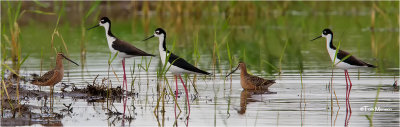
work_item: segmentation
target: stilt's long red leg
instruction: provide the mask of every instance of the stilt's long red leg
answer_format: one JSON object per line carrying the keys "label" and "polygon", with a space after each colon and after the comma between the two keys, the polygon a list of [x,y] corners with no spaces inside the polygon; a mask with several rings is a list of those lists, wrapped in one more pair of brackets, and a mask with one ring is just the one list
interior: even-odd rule
{"label": "stilt's long red leg", "polygon": [[349,107],[348,105],[350,113],[349,115],[348,122],[350,120],[352,113],[350,102],[349,97],[350,99],[350,93],[352,88],[352,84],[347,70],[347,76],[349,77],[347,77],[349,81],[350,85],[348,92],[348,103]]}
{"label": "stilt's long red leg", "polygon": [[175,75],[174,74],[176,85],[175,98],[175,109],[174,107],[175,115],[175,119],[177,120],[176,110],[177,104],[178,90],[177,76]]}
{"label": "stilt's long red leg", "polygon": [[125,58],[123,58],[121,62],[122,62],[123,70],[124,74],[123,77],[123,81],[122,90],[124,90],[125,86]]}
{"label": "stilt's long red leg", "polygon": [[125,85],[125,90],[127,94],[128,92],[128,81],[126,79],[125,66],[125,58],[121,61],[123,61],[122,67],[124,70],[124,81],[123,81]]}
{"label": "stilt's long red leg", "polygon": [[[123,76],[123,84],[122,88],[123,90],[125,86],[126,89],[125,90],[127,95],[127,84],[126,80],[125,65],[125,58],[123,58],[122,61],[124,75]],[[123,101],[124,111],[123,115],[125,115],[126,107],[126,101],[127,97],[126,100],[124,96]]]}
{"label": "stilt's long red leg", "polygon": [[184,87],[186,93],[186,97],[188,106],[188,111],[189,109],[187,120],[187,127],[188,125],[189,118],[190,114],[190,102],[188,96],[188,92],[187,87],[184,83],[181,77],[181,75],[179,75],[179,77]]}
{"label": "stilt's long red leg", "polygon": [[348,111],[348,87],[347,74],[347,70],[344,70],[345,77],[346,83],[346,113],[345,122],[345,126],[347,126]]}

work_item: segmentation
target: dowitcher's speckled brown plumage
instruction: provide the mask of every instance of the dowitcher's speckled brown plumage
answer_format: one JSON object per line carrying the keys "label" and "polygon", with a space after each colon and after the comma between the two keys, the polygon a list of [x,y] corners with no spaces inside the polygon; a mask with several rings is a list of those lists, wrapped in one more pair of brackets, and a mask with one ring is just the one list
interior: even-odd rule
{"label": "dowitcher's speckled brown plumage", "polygon": [[241,72],[241,85],[243,89],[248,90],[268,90],[268,87],[275,83],[275,80],[268,80],[252,75],[247,73],[247,71],[246,66],[244,62],[239,62],[239,64],[236,69],[235,69],[230,73],[225,77],[227,77],[231,74],[235,72],[236,70],[240,68]]}
{"label": "dowitcher's speckled brown plumage", "polygon": [[61,53],[58,53],[57,56],[56,61],[56,65],[54,69],[45,73],[45,74],[40,77],[34,79],[31,83],[35,85],[44,86],[48,86],[52,87],[56,84],[60,82],[63,78],[64,74],[64,69],[62,61],[63,59],[64,58],[79,66],[79,65],[65,56]]}

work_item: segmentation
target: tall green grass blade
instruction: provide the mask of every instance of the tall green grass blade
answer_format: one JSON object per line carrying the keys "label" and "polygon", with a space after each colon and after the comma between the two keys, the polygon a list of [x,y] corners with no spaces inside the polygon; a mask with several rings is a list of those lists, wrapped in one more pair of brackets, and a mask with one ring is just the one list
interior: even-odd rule
{"label": "tall green grass blade", "polygon": [[338,64],[352,56],[351,54],[350,54],[346,56],[337,63],[336,62],[335,66],[338,65]]}
{"label": "tall green grass blade", "polygon": [[6,64],[3,63],[1,64],[5,67],[10,71],[19,77],[20,77],[18,73],[15,72],[17,71],[15,71]]}
{"label": "tall green grass blade", "polygon": [[285,44],[281,53],[279,60],[279,76],[282,70],[282,62],[285,51],[288,44],[289,40],[286,40]]}
{"label": "tall green grass blade", "polygon": [[16,22],[20,14],[21,6],[22,6],[22,2],[19,2],[16,8],[17,8],[15,12],[14,21],[15,22]]}
{"label": "tall green grass blade", "polygon": [[21,66],[26,60],[30,55],[27,55],[27,57],[26,55],[18,65],[18,67],[22,67]]}
{"label": "tall green grass blade", "polygon": [[48,8],[50,6],[47,4],[45,4],[37,0],[33,0],[35,4],[39,5],[39,6],[44,8]]}
{"label": "tall green grass blade", "polygon": [[332,65],[332,69],[334,67],[337,56],[338,53],[340,49],[340,44],[341,44],[339,40],[338,46],[336,50],[334,58],[336,59],[333,59]]}
{"label": "tall green grass blade", "polygon": [[100,4],[101,1],[96,1],[90,8],[86,14],[84,18],[85,19],[87,19],[88,18],[90,14],[92,14],[95,10]]}
{"label": "tall green grass blade", "polygon": [[230,67],[234,66],[231,64],[233,64],[232,62],[232,58],[230,50],[229,43],[226,43],[227,50],[228,56],[228,58],[230,66]]}
{"label": "tall green grass blade", "polygon": [[39,10],[28,10],[28,12],[37,13],[35,14],[49,15],[54,15],[57,13],[51,12],[46,12]]}
{"label": "tall green grass blade", "polygon": [[7,90],[7,86],[6,88],[5,83],[3,79],[1,84],[3,84],[3,87],[6,94],[8,98],[9,102],[10,105],[13,110],[14,108],[12,104],[10,101],[11,101],[11,99]]}
{"label": "tall green grass blade", "polygon": [[109,60],[109,64],[111,64],[115,59],[118,55],[118,52],[116,52],[113,57]]}
{"label": "tall green grass blade", "polygon": [[279,68],[278,68],[269,62],[265,60],[262,61],[264,62],[274,69],[275,70],[279,72],[280,71]]}

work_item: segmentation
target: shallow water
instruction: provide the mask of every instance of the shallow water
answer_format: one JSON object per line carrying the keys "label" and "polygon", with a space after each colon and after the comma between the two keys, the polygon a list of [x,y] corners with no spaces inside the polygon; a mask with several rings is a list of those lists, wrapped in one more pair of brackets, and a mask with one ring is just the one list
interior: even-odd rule
{"label": "shallow water", "polygon": [[[398,7],[399,2],[377,2],[376,6],[384,11],[385,16],[377,12],[374,29],[371,29],[371,16],[372,2],[278,2],[204,2],[200,4],[187,2],[153,2],[147,18],[141,9],[126,10],[131,3],[127,2],[101,2],[99,9],[95,9],[96,15],[89,16],[82,27],[87,28],[96,24],[99,17],[108,15],[113,22],[112,32],[118,37],[150,53],[158,55],[158,40],[139,41],[152,33],[155,28],[162,27],[168,32],[167,46],[171,51],[192,63],[198,62],[196,66],[216,75],[211,77],[197,76],[195,84],[198,94],[191,83],[188,84],[191,110],[189,125],[196,126],[337,126],[343,126],[346,117],[345,96],[346,84],[343,70],[335,69],[333,73],[333,91],[337,94],[338,105],[334,94],[330,93],[331,69],[331,62],[325,48],[325,40],[308,41],[319,35],[324,28],[331,28],[335,34],[334,44],[351,53],[360,59],[379,66],[375,69],[349,70],[353,85],[350,100],[353,113],[349,122],[349,126],[369,126],[370,122],[365,115],[372,115],[370,109],[378,98],[376,106],[385,111],[375,111],[371,123],[375,126],[399,126],[399,92],[393,89],[392,84],[399,78]],[[21,28],[20,43],[22,56],[30,55],[20,70],[21,75],[31,78],[30,74],[42,74],[54,67],[54,49],[61,50],[82,66],[76,66],[65,61],[65,76],[62,83],[55,85],[55,95],[54,112],[63,116],[54,118],[54,114],[49,114],[49,104],[46,99],[29,97],[20,103],[33,106],[31,111],[40,115],[35,115],[30,119],[11,118],[10,112],[0,120],[2,125],[20,125],[111,126],[133,125],[140,126],[173,126],[175,121],[174,102],[171,95],[167,96],[159,104],[158,112],[154,112],[163,87],[167,87],[166,83],[158,83],[157,72],[160,68],[159,57],[153,57],[148,71],[139,68],[138,64],[144,61],[140,57],[127,59],[128,90],[135,94],[127,96],[127,109],[125,115],[129,117],[124,119],[122,113],[124,109],[122,99],[116,99],[109,109],[117,114],[109,115],[106,100],[99,97],[64,96],[64,84],[72,86],[65,89],[69,93],[73,87],[84,88],[98,76],[95,82],[100,83],[102,79],[109,77],[114,88],[122,85],[122,66],[119,57],[113,62],[112,68],[118,76],[116,79],[112,71],[108,74],[107,60],[109,51],[104,34],[104,29],[99,27],[90,31],[84,31],[85,37],[81,37],[81,20],[82,12],[77,12],[75,7],[82,5],[86,9],[92,2],[70,2],[65,5],[65,15],[61,16],[58,30],[65,40],[68,50],[63,45],[60,39],[56,37],[54,41],[54,47],[50,46],[51,36],[57,20],[56,16],[26,13],[19,19]],[[241,90],[239,72],[234,73],[231,80],[223,78],[238,61],[246,61],[249,72],[267,79],[276,79],[277,83],[271,86],[269,93],[255,93]],[[182,110],[177,120],[178,126],[184,126],[187,113],[183,86],[178,81],[179,93],[178,103]],[[4,36],[9,36],[6,12],[9,4],[2,4],[2,23]],[[168,73],[167,77],[172,93],[176,90],[173,75]],[[41,8],[35,3],[24,2],[22,9]],[[190,7],[180,15],[170,15],[176,13],[174,7]],[[39,90],[37,86],[24,82],[22,88],[30,90]],[[172,7],[159,12],[155,8],[167,5]],[[86,60],[81,59],[81,48],[86,50]],[[229,64],[228,53],[229,51],[235,63]],[[217,55],[216,67],[213,63],[213,52]],[[135,75],[130,74],[135,60]],[[49,87],[41,87],[41,91],[49,92]],[[64,105],[72,104],[70,113]],[[278,74],[274,67],[281,68],[282,74]],[[54,10],[62,7],[56,6],[62,2],[54,4]],[[129,12],[135,10],[134,13],[127,15],[121,12]],[[2,42],[6,41],[2,34]],[[165,112],[161,111],[164,104]],[[11,49],[6,45],[6,51]],[[9,60],[5,64],[12,64]],[[192,74],[189,81],[193,81]],[[146,57],[148,62],[151,57]],[[171,93],[167,88],[167,94]]]}
{"label": "shallow water", "polygon": [[[303,125],[326,126],[335,125],[340,126],[344,125],[345,111],[345,84],[343,70],[334,70],[334,89],[338,98],[340,110],[337,105],[333,94],[333,114],[331,114],[331,96],[328,85],[331,77],[331,70],[326,67],[313,66],[314,69],[305,68],[302,77],[303,89],[301,83],[301,75],[295,71],[284,71],[280,76],[274,75],[265,78],[276,79],[277,83],[270,87],[270,91],[277,93],[252,94],[246,93],[241,89],[238,71],[234,73],[231,80],[224,80],[220,72],[214,77],[198,77],[196,83],[198,94],[196,95],[192,85],[189,85],[191,110],[189,125],[204,126],[235,126],[272,125],[295,126]],[[138,73],[137,69],[134,76],[136,77],[134,89],[135,96],[128,96],[127,109],[126,115],[134,117],[131,121],[125,120],[123,124],[120,116],[107,116],[107,102],[89,102],[85,99],[78,99],[70,97],[61,98],[56,95],[54,107],[54,112],[65,114],[64,118],[56,121],[68,126],[81,125],[134,125],[141,126],[174,125],[174,104],[171,96],[165,98],[165,115],[158,111],[158,118],[153,114],[159,95],[157,91],[157,79],[155,71],[158,67],[159,57],[153,59],[148,73],[142,70]],[[390,111],[375,112],[372,123],[376,126],[396,126],[400,123],[398,119],[399,113],[399,92],[393,91],[392,85],[397,76],[375,73],[373,69],[361,69],[358,78],[358,70],[350,71],[353,85],[350,99],[352,111],[350,126],[368,126],[369,122],[364,115],[370,115],[371,111],[360,111],[363,106],[373,107],[374,102],[378,87],[381,86],[377,107],[390,109]],[[98,80],[107,77],[107,60],[103,58],[109,54],[95,53],[97,54],[88,54],[87,65],[83,73],[80,68],[71,64],[70,69],[66,70],[67,74],[63,81],[66,85],[72,83],[81,88],[86,87],[99,74]],[[183,111],[178,120],[178,125],[185,125],[186,112],[184,110],[186,106],[183,86],[179,83],[179,95],[178,102]],[[23,74],[40,73],[35,65],[26,65]],[[123,72],[118,59],[112,66],[121,80]],[[43,100],[30,99],[24,103],[43,107]],[[68,114],[59,110],[65,109],[64,104],[72,103],[73,113]],[[123,104],[121,100],[113,103],[119,112],[123,112]],[[113,82],[114,87],[122,85],[112,74],[110,78]],[[127,66],[132,67],[133,60],[140,61],[141,58],[127,59]],[[175,87],[172,75],[168,73],[169,81],[173,91]],[[29,84],[23,84],[29,89],[39,89]],[[57,85],[54,91],[61,93],[60,89],[63,85]],[[128,71],[128,85],[132,81]],[[43,91],[49,92],[49,88],[42,88]],[[226,74],[230,70],[223,70],[222,74]],[[220,68],[230,68],[224,65]],[[72,55],[73,59],[78,57]],[[49,121],[41,121],[45,123]]]}

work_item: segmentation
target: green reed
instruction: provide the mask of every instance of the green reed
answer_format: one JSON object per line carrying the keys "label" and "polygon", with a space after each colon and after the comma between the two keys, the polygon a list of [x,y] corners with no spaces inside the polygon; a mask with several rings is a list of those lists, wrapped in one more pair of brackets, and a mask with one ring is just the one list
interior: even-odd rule
{"label": "green reed", "polygon": [[[86,22],[89,18],[96,10],[100,4],[101,1],[96,1],[92,4],[91,5],[88,11],[84,14],[83,13],[84,8],[83,1],[82,1],[80,2],[79,3],[79,9],[81,14],[84,15],[81,19],[80,26],[81,33],[80,46],[80,51],[81,59],[82,69],[84,68],[84,64],[86,59],[86,51],[87,53],[86,44],[87,41],[86,36]],[[99,14],[100,13],[96,13],[96,14],[93,19],[94,20],[96,20]],[[99,12],[98,10],[97,12]]]}
{"label": "green reed", "polygon": [[133,76],[135,72],[136,61],[134,59],[134,62],[132,66],[134,66],[130,68],[132,81],[131,82],[131,91],[135,90],[134,89],[134,83],[136,79],[136,75],[134,78]]}
{"label": "green reed", "polygon": [[[200,56],[198,42],[199,36],[198,32],[196,32],[194,41],[193,44],[194,42],[193,49],[193,55],[195,62],[194,61],[194,66],[197,66],[199,62]],[[195,81],[196,83],[197,74],[194,74],[193,79],[192,85],[196,93],[198,93],[197,90],[196,85]],[[190,91],[190,87],[188,87],[189,89]]]}
{"label": "green reed", "polygon": [[[111,92],[112,85],[109,74],[110,74],[110,68],[112,68],[112,63],[118,55],[118,52],[116,52],[112,57],[112,52],[109,52],[109,57],[107,63],[108,63],[107,78],[107,109],[109,109],[109,102],[108,102],[112,91]],[[116,73],[113,70],[114,74]],[[117,78],[118,81],[118,77],[115,75]]]}
{"label": "green reed", "polygon": [[379,96],[381,85],[379,85],[377,89],[377,93],[374,101],[373,108],[374,109],[371,113],[370,115],[366,115],[364,116],[368,119],[370,127],[373,127],[373,117],[375,112],[377,101],[378,103]]}
{"label": "green reed", "polygon": [[[1,100],[1,113],[2,119],[4,115],[3,112],[4,114],[3,107],[4,101],[3,96],[4,96],[3,92],[3,88],[4,90],[7,94],[8,98],[9,97],[8,95],[7,88],[6,88],[4,80],[5,80],[5,70],[6,70],[4,66],[3,67],[3,63],[5,66],[6,57],[6,53],[7,53],[5,49],[6,48],[5,43],[1,43],[0,46],[1,44],[1,52],[0,50],[1,54],[0,53],[1,57],[1,65],[0,63],[1,71],[1,83],[2,85],[0,87],[1,87],[0,92],[1,96],[0,94]],[[13,107],[12,104],[11,105],[10,103],[11,107]],[[3,30],[4,32],[4,29]]]}
{"label": "green reed", "polygon": [[285,44],[282,51],[281,52],[279,59],[279,70],[278,74],[280,77],[282,70],[282,63],[283,57],[285,53],[286,48],[289,42],[289,40],[286,40]]}

